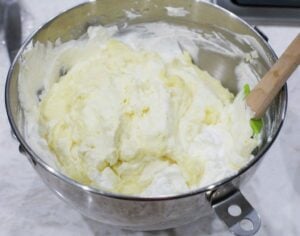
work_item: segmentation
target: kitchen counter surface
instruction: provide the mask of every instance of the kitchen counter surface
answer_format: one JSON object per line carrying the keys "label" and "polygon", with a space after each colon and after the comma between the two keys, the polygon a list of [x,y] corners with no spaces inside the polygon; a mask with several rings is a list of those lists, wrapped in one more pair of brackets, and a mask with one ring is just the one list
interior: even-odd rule
{"label": "kitchen counter surface", "polygon": [[[59,199],[48,189],[37,175],[25,157],[18,152],[18,143],[11,136],[4,104],[4,91],[5,79],[9,66],[9,60],[4,43],[1,41],[0,48],[0,93],[1,97],[0,108],[0,168],[1,172],[0,187],[0,235],[7,236],[36,236],[41,235],[45,236],[60,235],[66,236],[115,235],[131,235],[135,236],[146,235],[209,235],[220,236],[231,235],[223,224],[214,216],[209,217],[197,222],[174,229],[156,232],[133,232],[117,229],[85,218],[76,211],[72,209]],[[262,221],[261,231],[256,235],[289,236],[300,235],[300,141],[300,85],[299,81],[300,69],[298,69],[288,81],[289,103],[286,120],[279,136],[265,157],[255,176],[241,190],[261,215]],[[84,1],[80,0],[53,0],[49,1],[29,0],[21,0],[24,34],[25,38],[35,29],[46,21],[60,12]],[[260,26],[261,30],[269,37],[269,42],[279,56],[288,44],[300,31],[300,27],[290,27]],[[0,41],[3,40],[3,32],[0,32]]]}

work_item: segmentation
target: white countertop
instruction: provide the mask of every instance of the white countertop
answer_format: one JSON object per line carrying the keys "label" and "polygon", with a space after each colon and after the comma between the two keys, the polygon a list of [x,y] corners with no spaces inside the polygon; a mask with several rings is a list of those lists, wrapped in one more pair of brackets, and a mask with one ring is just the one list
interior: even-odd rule
{"label": "white countertop", "polygon": [[[11,136],[4,105],[4,89],[5,79],[9,66],[9,61],[4,44],[0,43],[0,93],[1,97],[0,106],[0,168],[1,172],[0,185],[0,235],[8,236],[67,235],[73,236],[108,235],[209,235],[221,236],[231,235],[219,220],[214,216],[205,219],[192,224],[175,229],[152,233],[134,232],[116,229],[106,225],[86,219],[55,196],[44,184],[35,172],[26,158],[18,152],[18,144]],[[261,165],[255,175],[246,186],[241,189],[244,194],[261,215],[262,221],[262,227],[257,235],[288,236],[300,235],[300,141],[300,81],[300,67],[288,81],[289,103],[286,120],[278,138],[266,155]],[[53,0],[49,1],[31,0],[20,0],[23,10],[24,37],[40,25],[60,12],[83,1],[79,0]],[[275,27],[261,26],[260,28],[269,38],[269,42],[279,56],[289,43],[300,31],[300,27]],[[0,33],[1,41],[4,34]]]}

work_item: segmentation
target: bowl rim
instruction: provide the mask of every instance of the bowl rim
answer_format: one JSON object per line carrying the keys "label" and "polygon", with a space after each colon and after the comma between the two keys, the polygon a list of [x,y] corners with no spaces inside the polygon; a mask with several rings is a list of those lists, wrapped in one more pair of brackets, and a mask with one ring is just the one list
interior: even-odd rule
{"label": "bowl rim", "polygon": [[[38,164],[55,177],[67,183],[92,194],[98,194],[106,197],[124,200],[145,201],[157,201],[178,199],[216,190],[217,188],[230,182],[241,175],[246,172],[257,163],[258,163],[271,146],[276,139],[282,127],[286,116],[288,97],[287,83],[284,85],[280,93],[282,93],[284,98],[282,105],[282,111],[278,128],[275,132],[272,139],[268,141],[266,145],[243,167],[236,173],[213,183],[184,193],[148,197],[146,196],[129,195],[116,193],[103,190],[97,188],[82,184],[60,172],[46,163],[43,159],[36,154],[25,140],[20,132],[14,119],[13,118],[10,102],[9,95],[11,80],[14,69],[19,59],[28,45],[31,43],[35,35],[39,33],[39,31],[45,28],[62,15],[85,5],[94,4],[96,0],[90,0],[89,2],[85,2],[63,11],[52,18],[38,28],[29,35],[22,45],[12,63],[9,69],[6,80],[5,89],[5,105],[8,118],[10,124],[13,132],[19,142],[20,147],[23,147],[25,152],[33,161],[34,165]],[[190,0],[195,3],[200,4],[204,4],[237,21],[254,33],[267,48],[271,54],[271,58],[274,62],[278,59],[274,51],[261,35],[250,25],[245,21],[233,13],[219,6],[212,3],[202,1]]]}

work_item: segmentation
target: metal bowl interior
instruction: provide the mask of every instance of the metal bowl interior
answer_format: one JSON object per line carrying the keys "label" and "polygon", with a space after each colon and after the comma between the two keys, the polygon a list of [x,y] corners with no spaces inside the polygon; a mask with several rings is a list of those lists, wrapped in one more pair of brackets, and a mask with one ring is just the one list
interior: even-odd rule
{"label": "metal bowl interior", "polygon": [[[208,33],[216,32],[221,34],[224,38],[238,45],[245,53],[254,50],[258,51],[257,65],[251,65],[254,72],[261,78],[276,60],[276,55],[270,47],[264,40],[253,28],[231,13],[212,4],[190,0],[185,1],[177,0],[167,0],[163,1],[157,0],[140,1],[130,0],[125,1],[113,0],[104,0],[102,1],[93,1],[80,5],[61,14],[48,22],[29,37],[21,48],[10,69],[7,80],[5,95],[7,112],[12,129],[23,148],[35,165],[39,165],[46,171],[57,178],[73,186],[79,190],[111,198],[140,201],[158,201],[182,198],[210,191],[234,179],[245,172],[258,162],[270,147],[279,132],[285,117],[287,102],[287,86],[283,88],[273,102],[264,118],[264,128],[262,140],[262,144],[254,151],[255,157],[235,175],[219,181],[210,185],[184,194],[150,198],[121,195],[108,192],[83,185],[69,178],[44,161],[42,157],[37,155],[27,142],[24,133],[24,117],[18,95],[18,77],[20,62],[23,52],[30,43],[40,42],[44,43],[48,41],[53,42],[59,38],[62,42],[78,38],[85,33],[88,27],[94,25],[109,25],[116,24],[121,27],[125,24],[135,24],[161,21],[203,30]],[[195,63],[201,68],[206,70],[216,78],[220,80],[224,86],[229,88],[233,92],[238,92],[234,81],[235,76],[233,72],[237,62],[207,50],[203,48],[200,52],[205,60],[199,60]],[[169,6],[176,8],[183,8],[189,13],[183,16],[171,16],[165,8]],[[142,16],[135,18],[129,18],[124,10],[131,11]],[[245,37],[244,44],[235,39],[235,34]]]}

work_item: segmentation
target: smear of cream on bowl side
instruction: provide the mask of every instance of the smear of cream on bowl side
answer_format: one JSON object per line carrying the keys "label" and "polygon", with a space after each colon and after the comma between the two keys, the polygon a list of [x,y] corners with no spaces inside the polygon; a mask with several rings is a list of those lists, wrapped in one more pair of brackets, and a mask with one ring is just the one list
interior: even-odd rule
{"label": "smear of cream on bowl side", "polygon": [[191,13],[182,7],[172,7],[168,6],[170,7],[165,7],[166,11],[167,9],[167,14],[170,16],[179,17],[183,17],[187,15],[188,14],[189,14]]}

